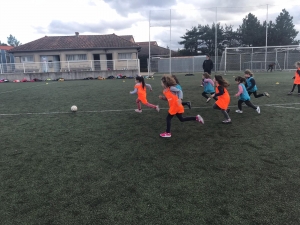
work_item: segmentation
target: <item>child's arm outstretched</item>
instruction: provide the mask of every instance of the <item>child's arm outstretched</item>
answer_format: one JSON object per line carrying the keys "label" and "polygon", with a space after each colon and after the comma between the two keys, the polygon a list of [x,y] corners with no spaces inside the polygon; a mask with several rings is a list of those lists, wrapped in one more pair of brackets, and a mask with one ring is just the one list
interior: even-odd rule
{"label": "child's arm outstretched", "polygon": [[223,95],[225,92],[224,91],[224,87],[220,86],[217,87],[219,91],[219,93],[216,93],[211,95],[212,98],[215,97]]}
{"label": "child's arm outstretched", "polygon": [[238,89],[239,89],[237,94],[235,94],[236,97],[240,96],[243,92],[243,89],[241,85],[238,85]]}
{"label": "child's arm outstretched", "polygon": [[130,94],[134,94],[137,93],[138,89],[136,88],[132,91],[130,91]]}
{"label": "child's arm outstretched", "polygon": [[171,88],[170,86],[170,91],[175,94],[178,98],[178,104],[181,105],[182,104],[183,94],[182,90],[179,89],[174,86],[172,86]]}
{"label": "child's arm outstretched", "polygon": [[203,85],[209,83],[213,86],[214,86],[214,82],[210,79],[203,79]]}
{"label": "child's arm outstretched", "polygon": [[146,83],[147,84],[145,84],[147,88],[149,88],[150,91],[152,91],[152,86],[151,85]]}
{"label": "child's arm outstretched", "polygon": [[170,86],[170,91],[176,95],[179,99],[183,99],[183,94],[182,90],[179,89],[174,86],[172,86],[171,88]]}

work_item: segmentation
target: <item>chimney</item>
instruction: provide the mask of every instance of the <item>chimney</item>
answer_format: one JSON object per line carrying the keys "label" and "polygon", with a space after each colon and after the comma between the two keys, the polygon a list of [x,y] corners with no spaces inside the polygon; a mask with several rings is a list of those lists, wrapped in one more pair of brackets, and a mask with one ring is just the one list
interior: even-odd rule
{"label": "chimney", "polygon": [[79,37],[79,32],[75,32],[76,37]]}

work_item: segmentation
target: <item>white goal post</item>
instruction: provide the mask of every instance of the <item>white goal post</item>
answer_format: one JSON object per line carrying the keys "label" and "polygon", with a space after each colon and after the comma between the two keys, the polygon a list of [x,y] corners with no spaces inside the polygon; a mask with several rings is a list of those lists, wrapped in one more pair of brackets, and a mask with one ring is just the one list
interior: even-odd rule
{"label": "white goal post", "polygon": [[286,46],[248,47],[244,47],[226,48],[223,52],[220,64],[220,70],[225,73],[229,71],[241,71],[247,69],[255,71],[267,71],[270,64],[275,64],[273,68],[275,70],[290,70],[295,69],[295,62],[300,60],[300,45],[288,45]]}

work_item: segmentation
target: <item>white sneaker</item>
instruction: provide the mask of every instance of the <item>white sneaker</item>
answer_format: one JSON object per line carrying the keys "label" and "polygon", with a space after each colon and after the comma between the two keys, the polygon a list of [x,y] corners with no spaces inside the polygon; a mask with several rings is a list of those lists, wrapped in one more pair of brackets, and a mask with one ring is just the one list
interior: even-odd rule
{"label": "white sneaker", "polygon": [[228,119],[221,122],[224,124],[228,124],[231,123],[231,119]]}
{"label": "white sneaker", "polygon": [[239,110],[234,111],[237,113],[243,113],[243,111]]}
{"label": "white sneaker", "polygon": [[256,110],[259,115],[260,113],[260,108],[261,107],[257,106]]}
{"label": "white sneaker", "polygon": [[159,105],[156,105],[156,108],[155,108],[158,113],[160,110]]}
{"label": "white sneaker", "polygon": [[204,119],[199,115],[197,115],[196,118],[197,121],[203,124],[204,124]]}
{"label": "white sneaker", "polygon": [[135,108],[135,112],[142,113],[142,110],[136,109]]}

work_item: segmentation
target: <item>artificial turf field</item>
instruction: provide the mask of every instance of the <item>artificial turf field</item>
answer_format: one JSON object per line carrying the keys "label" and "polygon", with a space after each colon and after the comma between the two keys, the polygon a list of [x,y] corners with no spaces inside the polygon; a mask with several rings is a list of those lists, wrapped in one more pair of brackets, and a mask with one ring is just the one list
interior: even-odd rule
{"label": "artificial turf field", "polygon": [[[297,95],[297,88],[292,96],[286,96],[293,83],[291,72],[255,73],[259,92],[268,91],[272,97],[251,98],[252,103],[261,107],[261,114],[250,108],[244,107],[244,114],[236,114],[237,100],[233,95],[238,91],[233,76],[242,75],[237,73],[224,76],[231,84],[229,91],[231,95],[231,116],[232,124],[226,125],[220,123],[223,119],[221,112],[212,109],[213,101],[206,103],[201,94],[203,89],[200,85],[201,75],[191,76],[177,75],[184,91],[184,100],[192,101],[192,110],[185,109],[185,116],[202,115],[205,121],[205,125],[195,122],[181,123],[175,116],[172,121],[172,138],[160,138],[159,134],[166,129],[167,103],[157,98],[161,94],[160,75],[154,75],[155,79],[146,80],[153,88],[153,92],[146,92],[149,103],[159,104],[162,109],[159,113],[152,109],[145,109],[142,114],[134,113],[136,96],[128,94],[134,87],[134,79],[118,80],[99,80],[23,83],[0,83],[0,135],[1,139],[0,156],[0,224],[7,225],[14,224],[155,224],[229,224],[250,224],[300,224],[300,148],[299,127],[300,99]],[[78,105],[78,112],[74,113],[70,112],[71,105]]]}

